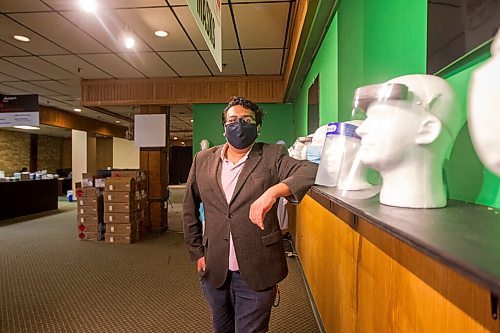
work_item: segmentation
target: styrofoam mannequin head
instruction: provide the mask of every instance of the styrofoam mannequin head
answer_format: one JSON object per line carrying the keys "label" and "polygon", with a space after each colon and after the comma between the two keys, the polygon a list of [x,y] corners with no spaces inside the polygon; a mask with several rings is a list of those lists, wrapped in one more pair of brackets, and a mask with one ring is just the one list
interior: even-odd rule
{"label": "styrofoam mannequin head", "polygon": [[209,148],[209,141],[206,139],[202,139],[200,142],[201,150],[204,150]]}
{"label": "styrofoam mannequin head", "polygon": [[442,175],[443,162],[451,150],[452,145],[466,118],[457,106],[455,94],[450,86],[444,79],[430,75],[417,74],[398,77],[387,82],[405,84],[408,88],[408,97],[403,100],[385,100],[374,102],[367,108],[367,117],[356,133],[362,137],[360,156],[362,162],[380,172],[383,182],[379,202],[392,206],[418,208],[427,208],[444,207],[446,203],[446,195]]}
{"label": "styrofoam mannequin head", "polygon": [[468,126],[473,145],[479,157],[486,167],[500,177],[500,141],[498,131],[500,128],[500,29],[492,44],[491,48],[492,58],[479,67],[472,75],[469,91]]}

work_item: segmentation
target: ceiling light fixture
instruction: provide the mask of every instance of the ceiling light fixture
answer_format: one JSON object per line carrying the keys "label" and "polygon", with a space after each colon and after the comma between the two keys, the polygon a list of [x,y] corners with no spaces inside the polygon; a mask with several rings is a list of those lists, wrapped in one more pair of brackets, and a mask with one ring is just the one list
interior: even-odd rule
{"label": "ceiling light fixture", "polygon": [[40,130],[40,128],[39,127],[27,126],[13,126],[14,128],[28,130]]}
{"label": "ceiling light fixture", "polygon": [[179,137],[175,136],[174,135],[173,140],[177,140],[178,138]]}
{"label": "ceiling light fixture", "polygon": [[19,35],[13,35],[13,38],[19,41],[25,42],[29,42],[30,40],[31,39],[25,36]]}
{"label": "ceiling light fixture", "polygon": [[127,49],[130,49],[134,47],[135,43],[135,42],[134,38],[131,37],[127,37],[125,40],[125,45]]}
{"label": "ceiling light fixture", "polygon": [[192,119],[189,121],[192,123],[195,121]]}
{"label": "ceiling light fixture", "polygon": [[84,10],[88,12],[93,12],[96,10],[97,6],[96,1],[94,0],[80,0],[80,5],[82,8]]}
{"label": "ceiling light fixture", "polygon": [[79,108],[74,108],[74,111],[76,112],[80,112],[83,111]]}
{"label": "ceiling light fixture", "polygon": [[162,30],[158,30],[157,32],[156,30],[154,34],[159,37],[166,37],[168,36],[168,32]]}
{"label": "ceiling light fixture", "polygon": [[116,120],[115,123],[120,123],[120,121],[118,120]]}

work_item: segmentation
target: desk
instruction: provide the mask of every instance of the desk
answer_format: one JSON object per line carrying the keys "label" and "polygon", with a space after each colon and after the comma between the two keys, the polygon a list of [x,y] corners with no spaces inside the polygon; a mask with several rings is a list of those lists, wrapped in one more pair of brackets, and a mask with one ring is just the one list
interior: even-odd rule
{"label": "desk", "polygon": [[17,181],[11,182],[0,182],[0,220],[12,218],[52,210],[58,209],[58,179],[47,179],[45,180]]}
{"label": "desk", "polygon": [[500,332],[500,320],[494,318],[494,313],[498,314],[498,307],[492,306],[500,295],[500,215],[498,209],[455,201],[449,201],[448,207],[440,209],[409,209],[385,206],[378,203],[378,197],[362,200],[344,199],[333,189],[315,185],[296,209],[295,233],[296,247],[308,283],[326,332]]}

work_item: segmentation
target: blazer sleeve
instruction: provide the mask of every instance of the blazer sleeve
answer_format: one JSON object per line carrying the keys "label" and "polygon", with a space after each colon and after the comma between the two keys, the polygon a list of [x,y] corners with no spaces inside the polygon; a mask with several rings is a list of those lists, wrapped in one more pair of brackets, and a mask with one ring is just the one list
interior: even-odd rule
{"label": "blazer sleeve", "polygon": [[292,194],[291,196],[286,197],[286,199],[294,204],[298,204],[306,194],[310,187],[314,184],[318,167],[318,165],[306,160],[298,160],[288,156],[288,152],[285,147],[281,145],[281,148],[278,153],[277,164],[277,168],[280,181],[288,186]]}
{"label": "blazer sleeve", "polygon": [[196,171],[198,155],[196,154],[192,164],[186,185],[186,190],[183,202],[182,212],[184,236],[185,243],[187,245],[191,260],[194,261],[204,256],[204,248],[202,242],[202,224],[199,211],[201,200],[196,179]]}

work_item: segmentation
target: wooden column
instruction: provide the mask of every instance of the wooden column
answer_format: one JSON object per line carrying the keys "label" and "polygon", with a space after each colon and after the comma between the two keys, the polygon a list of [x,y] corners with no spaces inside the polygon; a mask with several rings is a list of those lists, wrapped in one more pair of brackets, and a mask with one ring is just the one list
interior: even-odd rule
{"label": "wooden column", "polygon": [[96,133],[92,131],[88,131],[87,134],[87,173],[94,175],[96,174],[96,159],[97,161],[96,152]]}
{"label": "wooden column", "polygon": [[156,105],[143,105],[141,108],[141,114],[166,114],[166,143],[165,147],[151,148],[140,148],[140,165],[141,169],[146,171],[148,182],[148,192],[149,212],[151,231],[159,233],[168,229],[168,207],[167,200],[169,179],[168,175],[169,165],[169,119],[169,107]]}

